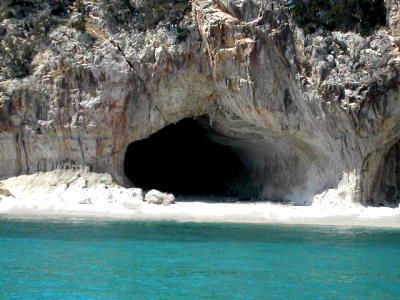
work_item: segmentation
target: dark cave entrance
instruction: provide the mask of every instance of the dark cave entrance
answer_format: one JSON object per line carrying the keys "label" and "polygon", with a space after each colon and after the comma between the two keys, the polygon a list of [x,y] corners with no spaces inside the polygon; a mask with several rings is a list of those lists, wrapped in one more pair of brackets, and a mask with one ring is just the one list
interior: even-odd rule
{"label": "dark cave entrance", "polygon": [[233,197],[242,196],[256,196],[242,187],[249,169],[244,162],[239,148],[221,143],[215,142],[217,135],[207,124],[207,120],[203,117],[198,119],[184,119],[176,124],[170,125],[155,133],[146,139],[134,142],[128,146],[125,158],[124,169],[126,175],[133,185],[146,189],[155,189],[180,195],[209,195]]}
{"label": "dark cave entrance", "polygon": [[383,163],[377,177],[378,181],[377,189],[378,193],[375,197],[375,202],[374,200],[372,204],[380,206],[397,207],[400,203],[400,142],[398,142],[392,146],[384,158]]}

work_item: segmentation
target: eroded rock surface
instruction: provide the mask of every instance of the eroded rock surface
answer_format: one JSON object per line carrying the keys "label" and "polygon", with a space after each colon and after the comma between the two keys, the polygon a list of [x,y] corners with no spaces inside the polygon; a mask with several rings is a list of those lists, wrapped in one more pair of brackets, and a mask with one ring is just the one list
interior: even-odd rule
{"label": "eroded rock surface", "polygon": [[[85,0],[67,1],[57,8],[46,1],[30,0],[28,8],[3,5],[0,28],[1,49],[0,72],[0,178],[77,165],[87,166],[93,171],[111,174],[119,184],[129,185],[123,170],[125,152],[129,144],[148,137],[162,128],[185,118],[208,115],[213,130],[219,134],[219,143],[234,144],[240,151],[250,170],[241,184],[246,188],[248,181],[257,186],[257,196],[275,200],[288,200],[301,204],[329,201],[357,202],[373,205],[397,205],[400,199],[398,173],[392,166],[398,164],[397,145],[400,135],[399,75],[400,65],[400,21],[398,0],[385,0],[384,11],[374,11],[384,15],[385,24],[374,24],[366,31],[360,31],[358,26],[349,26],[349,30],[331,28],[323,21],[299,22],[295,14],[298,3],[302,1],[226,0],[156,1],[98,1]],[[148,11],[158,12],[161,17],[154,19]]]}
{"label": "eroded rock surface", "polygon": [[150,204],[167,205],[173,204],[175,202],[175,198],[173,194],[164,193],[154,189],[146,193],[144,200],[145,201]]}
{"label": "eroded rock surface", "polygon": [[80,169],[58,170],[42,173],[37,173],[30,175],[22,175],[4,180],[0,182],[0,200],[2,203],[0,209],[2,212],[23,210],[26,211],[32,210],[57,212],[62,211],[113,211],[118,213],[118,210],[138,210],[144,202],[142,190],[138,188],[125,188],[120,186],[115,183],[109,174],[101,174],[89,172],[87,168]]}

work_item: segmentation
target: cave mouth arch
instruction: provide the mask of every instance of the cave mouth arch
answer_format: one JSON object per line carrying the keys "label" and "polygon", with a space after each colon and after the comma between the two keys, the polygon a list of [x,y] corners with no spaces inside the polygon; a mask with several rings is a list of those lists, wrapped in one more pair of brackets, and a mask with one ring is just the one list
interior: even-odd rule
{"label": "cave mouth arch", "polygon": [[377,174],[376,180],[377,186],[373,187],[376,191],[373,199],[367,204],[376,206],[397,207],[400,205],[400,141],[397,141],[389,150],[384,157],[380,167]]}
{"label": "cave mouth arch", "polygon": [[145,139],[134,142],[129,145],[125,154],[124,167],[125,174],[133,185],[148,190],[153,188],[180,196],[208,196],[241,197],[257,197],[257,190],[248,187],[248,177],[249,167],[243,157],[240,147],[235,147],[236,140],[231,143],[218,142],[218,135],[209,125],[207,117],[184,119],[175,124],[167,126]]}

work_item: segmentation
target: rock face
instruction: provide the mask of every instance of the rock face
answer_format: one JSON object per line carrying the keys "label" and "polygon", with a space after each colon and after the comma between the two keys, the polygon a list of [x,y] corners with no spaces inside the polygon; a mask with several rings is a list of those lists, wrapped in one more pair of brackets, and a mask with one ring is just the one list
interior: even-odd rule
{"label": "rock face", "polygon": [[399,146],[400,128],[399,81],[400,59],[400,8],[397,0],[381,1],[382,7],[371,11],[379,17],[363,23],[353,16],[346,27],[336,28],[334,16],[324,13],[304,17],[301,5],[304,1],[234,0],[151,1],[93,1],[89,0],[65,1],[55,7],[50,1],[29,0],[23,5],[1,4],[0,51],[0,178],[77,165],[88,166],[92,171],[111,174],[119,184],[129,185],[124,169],[125,152],[130,143],[146,138],[168,125],[186,118],[208,115],[212,129],[220,138],[217,142],[235,145],[250,170],[241,184],[246,189],[246,181],[257,185],[259,197],[305,203],[329,201],[328,196],[336,201],[359,202],[368,205],[398,205],[400,196]]}

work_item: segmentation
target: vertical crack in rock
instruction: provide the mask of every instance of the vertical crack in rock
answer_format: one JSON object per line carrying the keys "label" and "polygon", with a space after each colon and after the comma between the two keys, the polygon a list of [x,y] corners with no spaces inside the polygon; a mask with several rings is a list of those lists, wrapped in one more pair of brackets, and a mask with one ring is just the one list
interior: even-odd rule
{"label": "vertical crack in rock", "polygon": [[19,140],[19,133],[16,133],[15,136],[15,147],[16,159],[15,163],[16,167],[16,175],[20,175],[22,172],[22,165],[21,161],[22,157],[21,156],[21,152]]}
{"label": "vertical crack in rock", "polygon": [[22,144],[25,158],[25,162],[27,170],[28,175],[30,172],[30,165],[28,161],[28,156],[27,152],[24,138],[22,138]]}
{"label": "vertical crack in rock", "polygon": [[127,63],[130,68],[134,71],[135,75],[139,80],[142,86],[144,87],[146,95],[151,105],[155,108],[166,123],[167,123],[167,120],[166,119],[159,108],[154,102],[148,89],[144,79],[142,79],[138,72],[131,61],[127,58],[124,52],[118,43],[114,42],[115,41],[110,40],[110,42],[113,46],[117,48],[117,49],[121,54]]}
{"label": "vertical crack in rock", "polygon": [[85,164],[85,157],[84,150],[82,144],[82,137],[80,136],[78,136],[78,141],[80,149],[82,156],[83,163]]}

